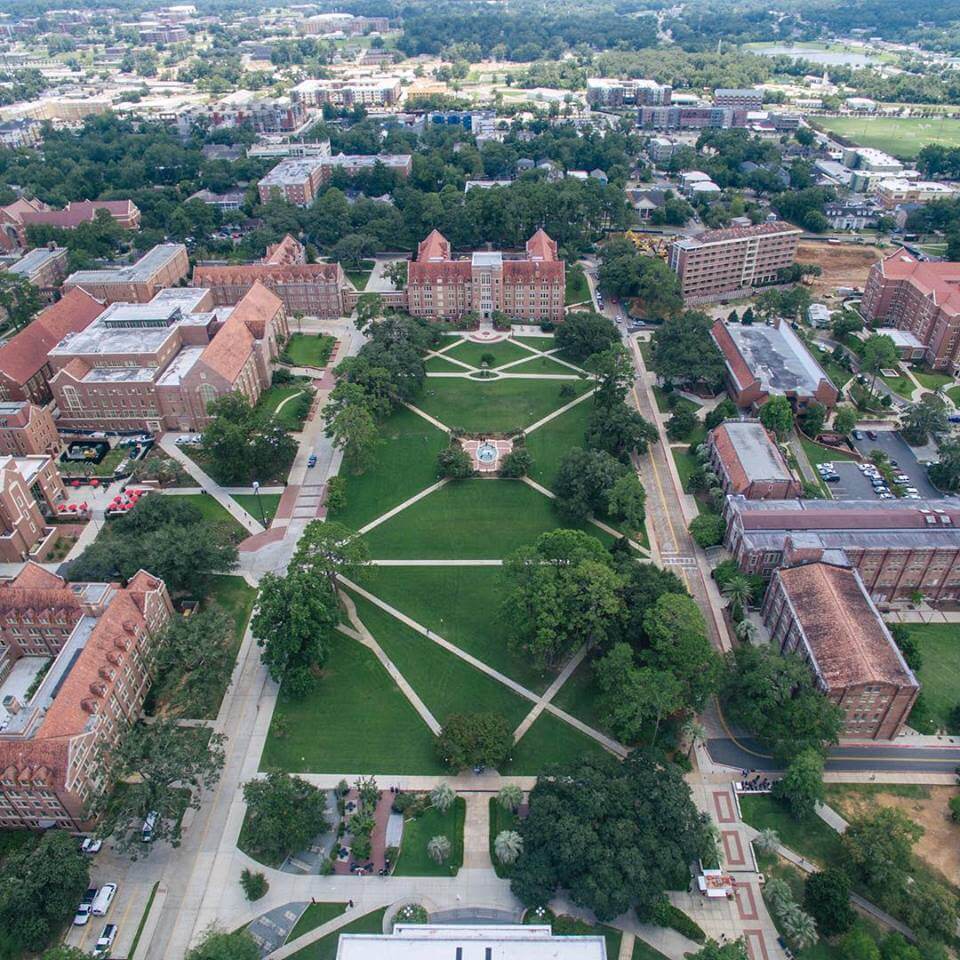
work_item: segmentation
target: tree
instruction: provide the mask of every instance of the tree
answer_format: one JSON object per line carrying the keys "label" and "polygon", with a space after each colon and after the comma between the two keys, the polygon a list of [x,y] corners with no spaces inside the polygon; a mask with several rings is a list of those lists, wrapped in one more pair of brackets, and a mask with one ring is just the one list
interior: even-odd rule
{"label": "tree", "polygon": [[804,887],[804,907],[814,918],[821,933],[826,936],[835,936],[846,932],[853,925],[855,914],[850,905],[850,880],[844,872],[834,867],[826,870],[817,872],[808,877]]}
{"label": "tree", "polygon": [[263,650],[261,657],[273,680],[281,683],[294,672],[323,666],[329,654],[329,644],[340,615],[335,594],[327,581],[306,571],[293,569],[284,577],[267,572],[261,580],[256,609],[251,622],[252,633]]}
{"label": "tree", "polygon": [[761,406],[759,413],[759,418],[764,427],[782,440],[789,434],[793,424],[793,411],[789,400],[783,394],[772,397]]}
{"label": "tree", "polygon": [[355,325],[359,331],[363,332],[377,319],[383,314],[383,299],[378,293],[361,293],[357,300]]}
{"label": "tree", "polygon": [[534,462],[531,453],[524,447],[516,447],[504,457],[499,468],[499,475],[503,478],[520,478],[529,474],[533,467]]}
{"label": "tree", "polygon": [[592,373],[596,380],[596,387],[593,399],[595,407],[607,409],[623,403],[634,378],[634,368],[628,353],[621,344],[615,343],[603,350],[590,355],[584,362],[584,367]]}
{"label": "tree", "polygon": [[834,415],[833,426],[833,430],[838,433],[844,434],[848,434],[856,427],[857,419],[856,411],[852,408],[847,406],[837,407]]}
{"label": "tree", "polygon": [[772,853],[776,851],[780,844],[780,837],[776,830],[772,828],[765,828],[760,830],[754,842],[763,852]]}
{"label": "tree", "polygon": [[687,955],[692,960],[750,960],[743,939],[738,940],[719,944],[713,940],[708,940],[704,946],[696,953]]}
{"label": "tree", "polygon": [[342,451],[344,459],[354,474],[359,475],[365,472],[374,459],[374,454],[379,441],[379,436],[375,421],[369,410],[358,404],[351,404],[343,407],[327,424],[324,434],[332,439],[334,446]]}
{"label": "tree", "polygon": [[846,960],[881,960],[880,950],[872,936],[861,926],[848,932],[840,942],[841,956]]}
{"label": "tree", "polygon": [[[202,792],[218,783],[225,758],[223,747],[226,737],[215,733],[206,740],[201,730],[179,727],[174,720],[162,718],[148,725],[141,722],[128,728],[117,743],[104,748],[103,761],[113,782],[126,782],[126,789],[112,798],[105,795],[95,803],[96,812],[103,814],[102,833],[113,837],[115,848],[123,853],[132,850],[144,856],[161,840],[179,843],[179,823],[185,808],[199,809]],[[154,841],[143,850],[139,840],[141,824],[150,812],[157,813],[157,822],[153,831]]]}
{"label": "tree", "polygon": [[438,453],[437,458],[437,470],[438,476],[453,479],[464,479],[470,477],[474,474],[473,459],[458,442],[453,442]]}
{"label": "tree", "polygon": [[895,344],[891,337],[887,335],[873,334],[864,341],[861,353],[861,361],[862,369],[872,376],[870,392],[876,394],[876,380],[881,369],[889,367],[896,367],[899,362],[899,355]]}
{"label": "tree", "polygon": [[888,625],[892,636],[909,668],[916,673],[920,671],[923,660],[921,652],[915,636],[906,624],[897,623]]}
{"label": "tree", "polygon": [[675,411],[667,423],[666,430],[669,439],[678,441],[686,440],[697,426],[699,421],[694,412],[687,408],[682,408]]}
{"label": "tree", "polygon": [[576,905],[593,911],[604,922],[634,907],[641,918],[648,918],[674,876],[682,875],[690,861],[705,853],[712,842],[679,768],[646,751],[637,750],[621,762],[609,755],[585,756],[569,763],[550,766],[541,774],[529,797],[530,814],[519,826],[525,849],[513,867],[512,891],[526,906],[547,904],[561,886]]}
{"label": "tree", "polygon": [[427,846],[427,853],[436,863],[441,864],[445,862],[449,857],[451,853],[452,847],[450,839],[443,835],[436,835],[429,840]]}
{"label": "tree", "polygon": [[960,440],[945,438],[940,442],[938,452],[938,461],[931,466],[928,471],[929,477],[932,483],[942,490],[949,491],[955,491],[960,488]]}
{"label": "tree", "polygon": [[324,792],[298,777],[273,770],[261,778],[249,781],[243,785],[243,796],[248,809],[245,825],[245,841],[249,849],[267,862],[278,863],[291,854],[308,847],[315,838],[330,828],[326,816],[326,797]]}
{"label": "tree", "polygon": [[677,386],[688,387],[704,384],[711,388],[716,388],[721,384],[725,368],[722,356],[711,335],[712,321],[703,313],[688,311],[677,317],[668,317],[654,333],[651,341],[653,368],[663,381]]}
{"label": "tree", "polygon": [[570,313],[565,319],[564,323],[559,325],[555,335],[555,345],[564,357],[575,362],[582,361],[595,354],[600,353],[619,342],[619,333],[611,320],[600,314],[589,312]]}
{"label": "tree", "polygon": [[726,526],[722,516],[710,513],[703,513],[698,516],[690,523],[688,528],[691,535],[698,545],[704,548],[715,546],[723,542]]}
{"label": "tree", "polygon": [[39,291],[27,278],[5,271],[0,271],[0,307],[14,331],[19,331],[30,323],[44,305]]}
{"label": "tree", "polygon": [[730,399],[725,397],[706,415],[704,420],[706,429],[710,430],[714,429],[726,420],[737,417],[738,411],[734,403]]}
{"label": "tree", "polygon": [[562,458],[553,487],[557,497],[557,507],[565,517],[574,522],[584,521],[592,513],[605,514],[609,502],[609,497],[617,481],[629,472],[627,467],[604,450],[587,450],[572,448]]}
{"label": "tree", "polygon": [[244,928],[231,934],[212,927],[206,931],[200,944],[188,952],[185,960],[259,960],[260,952],[258,945]]}
{"label": "tree", "polygon": [[500,863],[508,865],[514,863],[523,851],[523,838],[517,831],[505,830],[498,833],[494,841],[494,852]]}
{"label": "tree", "polygon": [[89,960],[89,954],[85,951],[79,948],[65,944],[59,944],[43,952],[40,960]]}
{"label": "tree", "polygon": [[337,588],[338,577],[342,575],[351,578],[359,574],[369,563],[369,550],[365,540],[361,536],[340,523],[331,521],[312,521],[307,526],[298,542],[297,549],[291,561],[290,569],[301,570],[325,579],[334,592]]}
{"label": "tree", "polygon": [[241,873],[240,884],[248,901],[255,901],[265,896],[269,889],[269,884],[262,872],[253,872],[248,869],[244,868]]}
{"label": "tree", "polygon": [[901,435],[913,446],[923,446],[931,437],[935,438],[948,431],[950,426],[944,401],[937,394],[929,393],[924,395],[919,403],[911,404],[902,418]]}
{"label": "tree", "polygon": [[832,322],[832,329],[835,336],[841,340],[853,333],[858,333],[863,330],[864,326],[862,318],[856,313],[852,311],[844,311],[835,316]]}
{"label": "tree", "polygon": [[513,733],[505,718],[495,713],[472,713],[468,714],[453,714],[447,717],[437,742],[438,755],[452,769],[456,771],[473,767],[486,767],[501,769],[510,756],[513,746]]}
{"label": "tree", "polygon": [[827,410],[823,405],[815,402],[809,404],[804,414],[802,422],[803,432],[810,437],[815,438],[822,432],[827,415]]}
{"label": "tree", "polygon": [[66,831],[57,829],[44,833],[36,844],[10,853],[0,865],[0,926],[7,941],[19,951],[39,952],[74,913],[78,902],[89,883],[89,863],[81,853],[74,838]]}
{"label": "tree", "polygon": [[447,782],[442,782],[434,787],[430,793],[430,797],[431,805],[442,812],[445,812],[452,807],[456,799],[456,793]]}
{"label": "tree", "polygon": [[743,617],[743,611],[750,602],[753,596],[753,585],[747,576],[737,574],[726,581],[721,588],[721,592],[728,600],[732,613],[733,620],[739,622]]}
{"label": "tree", "polygon": [[635,410],[623,403],[617,403],[609,406],[594,406],[590,414],[585,440],[588,447],[604,451],[626,464],[634,450],[641,455],[646,453],[650,444],[659,438],[658,429]]}
{"label": "tree", "polygon": [[796,755],[791,761],[783,777],[774,784],[774,797],[785,803],[795,819],[802,821],[808,819],[814,812],[817,804],[824,802],[823,769],[824,761],[822,752],[814,747],[807,747]]}
{"label": "tree", "polygon": [[647,610],[652,607],[660,596],[670,593],[684,595],[688,594],[684,585],[673,572],[659,568],[652,564],[636,564],[632,558],[625,559],[619,572],[626,579],[621,591],[624,607],[622,635],[638,651],[648,646],[650,642],[645,629],[645,618]]}
{"label": "tree", "polygon": [[912,846],[918,841],[923,832],[923,828],[911,820],[900,810],[893,808],[881,808],[873,813],[861,816],[851,821],[842,839],[846,860],[852,870],[868,887],[878,892],[899,888],[905,879],[910,863]]}
{"label": "tree", "polygon": [[630,530],[638,532],[643,530],[645,517],[645,506],[646,496],[644,488],[636,474],[631,472],[620,477],[613,485],[608,494],[606,512],[611,518],[622,520]]}
{"label": "tree", "polygon": [[391,262],[383,271],[383,276],[387,278],[392,284],[396,290],[403,290],[407,284],[408,272],[408,261],[404,260]]}
{"label": "tree", "polygon": [[506,811],[513,813],[517,812],[523,801],[523,793],[522,788],[515,784],[507,784],[498,791],[497,798],[497,803]]}
{"label": "tree", "polygon": [[781,921],[788,940],[800,951],[817,943],[818,937],[815,921],[811,916],[798,908],[782,914]]}

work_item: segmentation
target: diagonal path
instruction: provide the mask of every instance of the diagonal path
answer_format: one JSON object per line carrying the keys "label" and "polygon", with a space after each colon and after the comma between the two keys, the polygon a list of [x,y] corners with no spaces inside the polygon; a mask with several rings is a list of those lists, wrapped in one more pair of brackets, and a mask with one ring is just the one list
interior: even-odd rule
{"label": "diagonal path", "polygon": [[514,742],[518,742],[529,729],[583,660],[588,649],[583,645],[577,650],[531,710],[514,731]]}
{"label": "diagonal path", "polygon": [[[432,416],[410,403],[404,403],[404,406],[437,428],[446,433],[450,434],[450,428]],[[458,373],[453,376],[460,376]]]}
{"label": "diagonal path", "polygon": [[365,534],[372,530],[376,527],[390,519],[402,511],[430,494],[441,488],[450,482],[450,478],[444,478],[439,481],[420,491],[408,499],[370,522],[358,530],[358,534]]}
{"label": "diagonal path", "polygon": [[595,392],[596,388],[593,388],[571,402],[560,407],[550,413],[533,424],[524,429],[523,433],[527,435],[542,426],[559,416],[580,403],[584,402],[587,398],[592,397]]}

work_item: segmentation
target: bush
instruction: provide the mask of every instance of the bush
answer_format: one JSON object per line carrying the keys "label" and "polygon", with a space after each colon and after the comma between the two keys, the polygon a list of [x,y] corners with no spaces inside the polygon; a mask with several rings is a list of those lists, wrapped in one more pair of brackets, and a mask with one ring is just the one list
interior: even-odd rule
{"label": "bush", "polygon": [[552,321],[549,320],[545,320],[540,322],[540,331],[547,333],[553,332],[556,328],[556,324]]}
{"label": "bush", "polygon": [[347,505],[346,486],[347,486],[345,478],[338,475],[330,478],[327,483],[326,498],[325,502],[329,512],[333,513],[344,510]]}
{"label": "bush", "polygon": [[366,860],[370,857],[372,849],[371,838],[367,835],[360,835],[352,838],[350,846],[352,856],[358,861]]}
{"label": "bush", "polygon": [[686,409],[682,409],[674,412],[667,424],[666,431],[669,439],[677,441],[686,440],[697,426],[698,422],[697,418],[692,411]]}
{"label": "bush", "polygon": [[258,872],[254,873],[247,869],[243,869],[241,876],[240,883],[248,900],[252,902],[260,899],[265,896],[269,889],[269,884],[262,872]]}
{"label": "bush", "polygon": [[284,368],[277,368],[272,372],[271,379],[271,384],[277,386],[287,385],[293,382],[294,376],[290,371]]}
{"label": "bush", "polygon": [[827,937],[847,932],[855,920],[855,914],[849,903],[850,881],[846,874],[835,868],[812,874],[807,878],[804,890],[804,907],[814,918],[821,933]]}
{"label": "bush", "polygon": [[398,793],[395,796],[391,806],[392,811],[400,814],[404,813],[417,802],[417,795],[410,793]]}
{"label": "bush", "polygon": [[722,543],[725,531],[725,522],[719,514],[701,514],[692,521],[689,526],[689,532],[698,545],[704,548],[718,545]]}
{"label": "bush", "polygon": [[393,919],[393,924],[403,923],[410,924],[428,924],[428,914],[425,908],[420,904],[407,904],[398,910]]}
{"label": "bush", "polygon": [[707,937],[698,924],[682,911],[673,905],[668,900],[664,899],[657,903],[653,910],[652,921],[656,925],[673,929],[685,937],[698,943],[703,943]]}
{"label": "bush", "polygon": [[518,448],[511,451],[502,461],[499,472],[500,476],[506,478],[519,478],[528,475],[533,466],[533,457],[526,448]]}
{"label": "bush", "polygon": [[955,796],[950,799],[949,803],[949,807],[951,815],[951,819],[956,823],[960,823],[960,796]]}
{"label": "bush", "polygon": [[471,456],[457,443],[453,443],[439,453],[437,457],[438,476],[454,479],[463,479],[473,475],[473,465]]}

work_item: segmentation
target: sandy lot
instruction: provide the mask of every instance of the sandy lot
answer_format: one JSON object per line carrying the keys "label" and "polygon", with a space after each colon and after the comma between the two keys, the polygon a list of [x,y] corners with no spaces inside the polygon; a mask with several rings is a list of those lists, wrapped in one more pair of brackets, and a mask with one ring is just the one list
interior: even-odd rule
{"label": "sandy lot", "polygon": [[928,786],[926,798],[904,797],[878,791],[870,793],[848,793],[841,801],[830,797],[827,801],[847,819],[869,812],[879,805],[898,808],[910,818],[924,828],[924,834],[914,849],[918,857],[939,871],[953,884],[960,884],[960,825],[954,824],[949,815],[948,800],[960,793],[960,789],[954,787]]}
{"label": "sandy lot", "polygon": [[797,262],[817,264],[822,268],[822,276],[813,278],[812,291],[816,299],[836,299],[836,287],[843,286],[863,288],[870,268],[886,251],[870,245],[834,244],[807,241],[798,243]]}

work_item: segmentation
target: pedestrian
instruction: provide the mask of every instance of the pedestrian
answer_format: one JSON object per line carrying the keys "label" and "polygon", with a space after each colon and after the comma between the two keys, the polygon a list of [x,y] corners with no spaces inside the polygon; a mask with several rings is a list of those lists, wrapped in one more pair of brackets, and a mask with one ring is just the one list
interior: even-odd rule
{"label": "pedestrian", "polygon": [[311,902],[312,904],[316,904],[316,900],[315,897],[311,896]]}
{"label": "pedestrian", "polygon": [[354,907],[354,903],[352,899],[351,898],[348,902],[348,908],[352,908]]}

